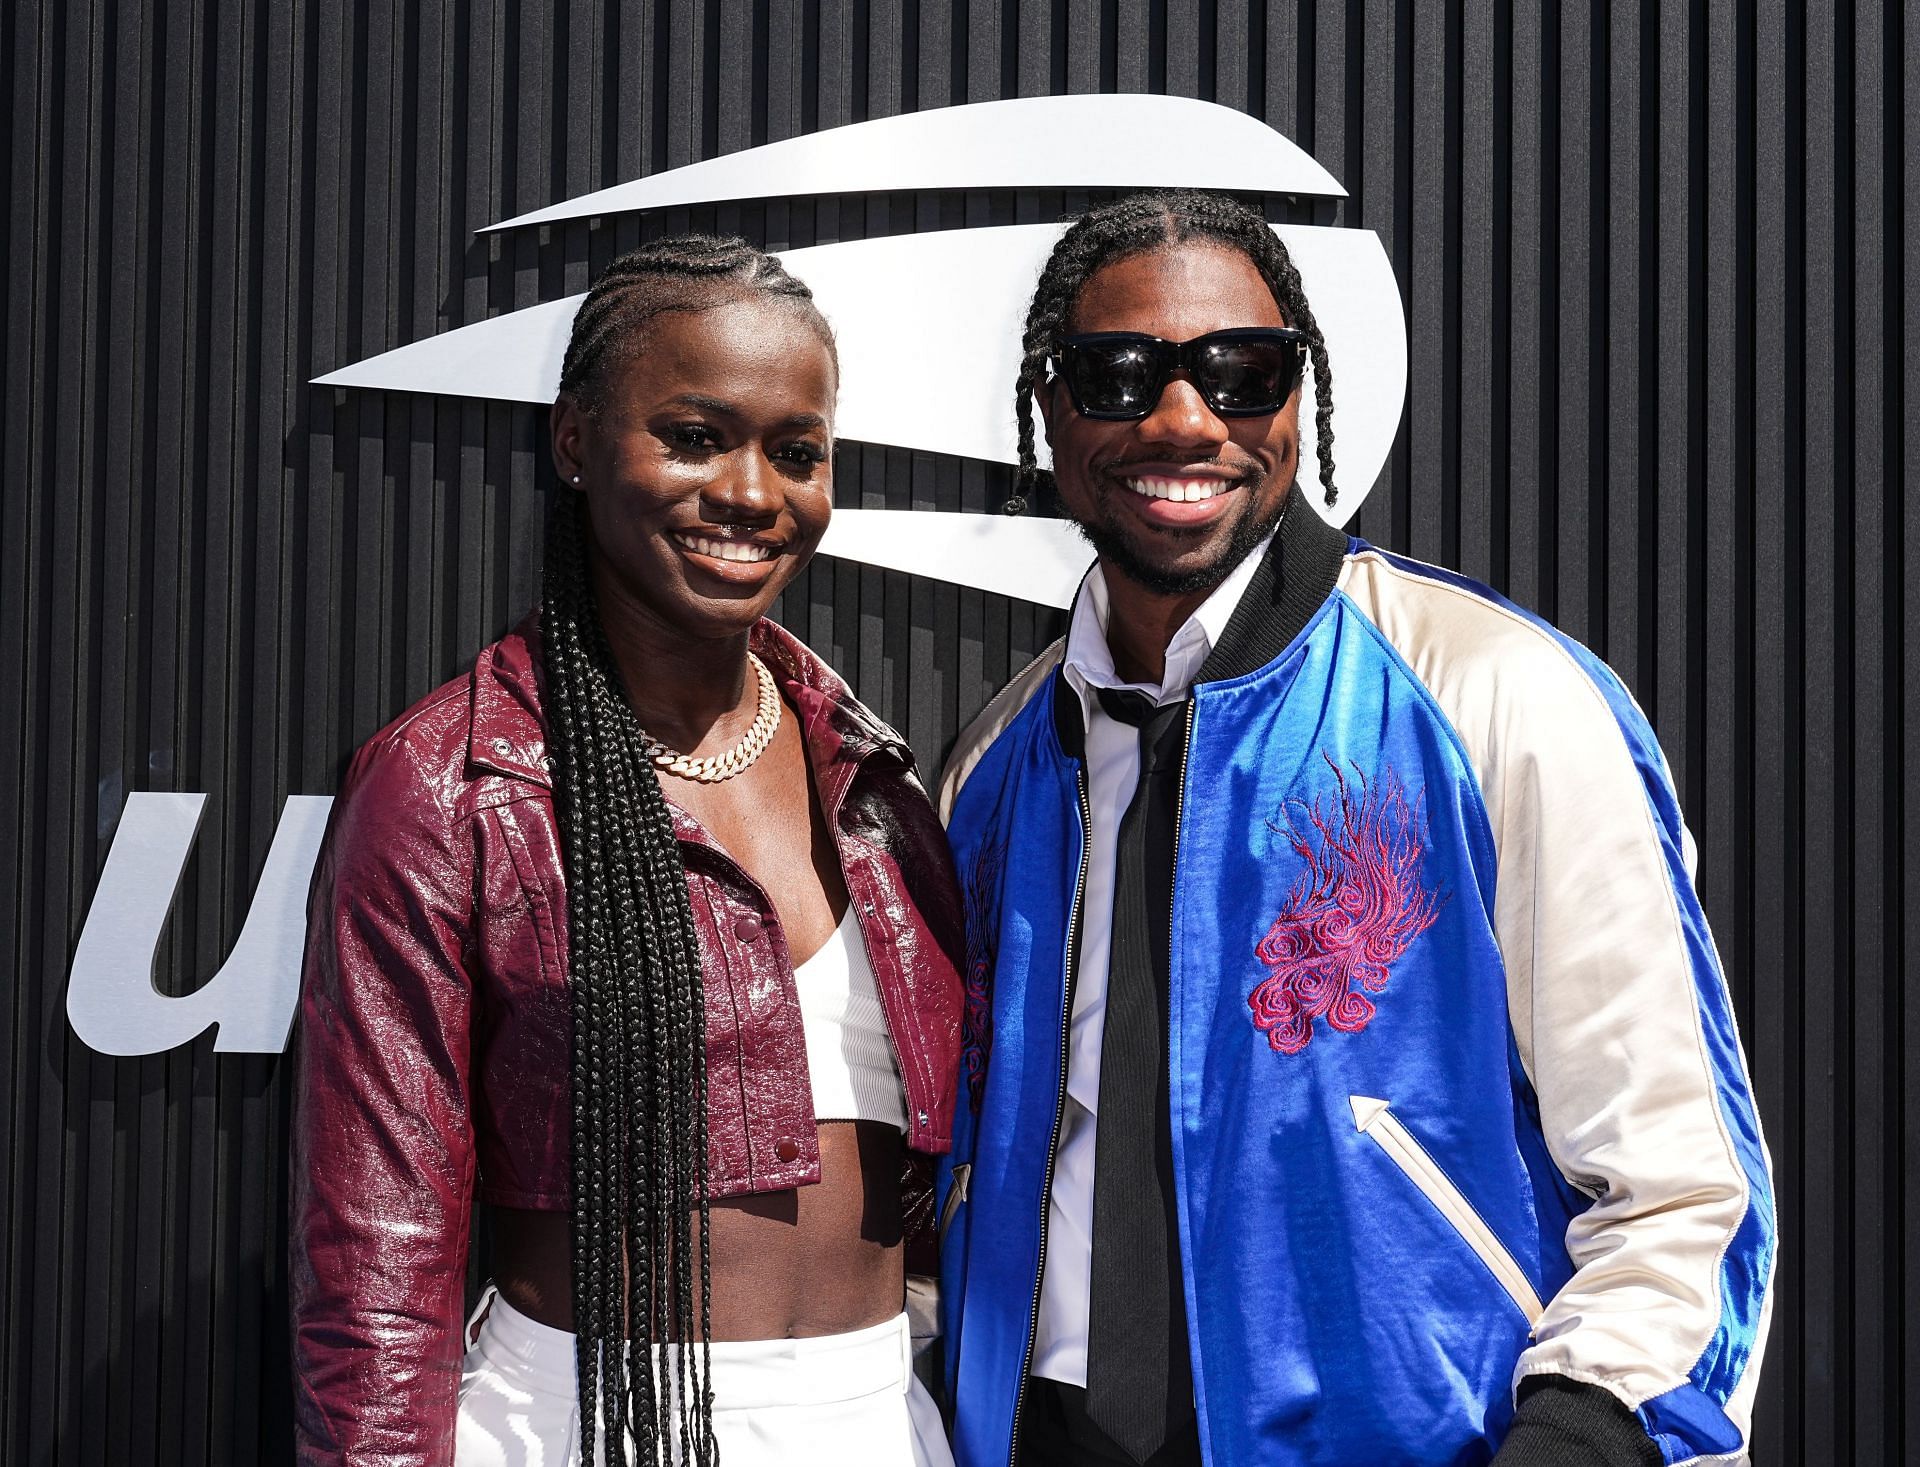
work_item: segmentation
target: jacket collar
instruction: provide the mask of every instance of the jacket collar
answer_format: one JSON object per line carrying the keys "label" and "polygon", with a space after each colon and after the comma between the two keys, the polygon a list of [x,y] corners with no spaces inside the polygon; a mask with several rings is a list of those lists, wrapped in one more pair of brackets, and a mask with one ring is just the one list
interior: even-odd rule
{"label": "jacket collar", "polygon": [[[544,714],[545,674],[540,655],[539,613],[536,608],[507,635],[480,653],[473,672],[468,760],[471,767],[552,787]],[[800,721],[814,773],[821,781],[879,751],[889,752],[910,768],[915,761],[905,740],[861,704],[844,681],[795,636],[764,618],[750,633],[750,647],[765,662]]]}
{"label": "jacket collar", "polygon": [[[1290,490],[1283,518],[1224,628],[1195,678],[1195,684],[1233,680],[1261,668],[1287,648],[1334,591],[1351,543],[1345,534],[1329,525],[1306,502],[1298,484]],[[1085,731],[1081,697],[1066,673],[1064,661],[1053,673],[1053,722],[1063,751],[1075,759],[1084,757]]]}
{"label": "jacket collar", "polygon": [[1297,482],[1289,493],[1282,522],[1220,638],[1199,673],[1197,682],[1226,681],[1251,673],[1271,661],[1290,644],[1333,593],[1351,544],[1347,535],[1326,523],[1307,503]]}

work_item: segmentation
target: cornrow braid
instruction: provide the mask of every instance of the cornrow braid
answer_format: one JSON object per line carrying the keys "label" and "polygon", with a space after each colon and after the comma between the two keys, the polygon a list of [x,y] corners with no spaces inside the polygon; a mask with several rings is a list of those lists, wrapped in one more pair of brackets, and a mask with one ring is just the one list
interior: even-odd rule
{"label": "cornrow braid", "polygon": [[1017,492],[1006,504],[1007,512],[1019,514],[1050,479],[1036,466],[1033,394],[1047,379],[1048,361],[1058,352],[1085,285],[1098,270],[1119,260],[1196,239],[1221,244],[1246,256],[1260,273],[1288,325],[1307,336],[1316,402],[1315,428],[1320,480],[1328,507],[1335,505],[1331,371],[1325,344],[1289,252],[1260,214],[1229,197],[1199,191],[1155,190],[1131,194],[1091,210],[1073,222],[1057,242],[1042,271],[1027,316],[1015,392],[1019,463]]}
{"label": "cornrow braid", "polygon": [[[706,1254],[708,1204],[707,1095],[700,951],[670,815],[596,611],[587,562],[584,500],[569,492],[557,502],[549,532],[542,614],[542,647],[554,756],[554,786],[569,892],[569,977],[573,1013],[572,1108],[572,1286],[582,1461],[713,1464]],[[687,1220],[699,1217],[698,1288]]]}
{"label": "cornrow braid", "polygon": [[611,369],[640,347],[646,325],[658,314],[671,311],[700,311],[747,296],[789,301],[814,324],[838,366],[832,333],[806,285],[788,273],[777,258],[737,238],[689,235],[661,238],[614,259],[598,277],[575,315],[558,389],[589,414],[600,409]]}
{"label": "cornrow braid", "polygon": [[[541,615],[555,798],[569,896],[569,974],[573,1024],[571,1075],[572,1277],[581,1460],[617,1467],[715,1464],[710,1353],[710,1225],[704,1001],[699,945],[671,815],[598,615],[589,569],[584,496],[563,490],[548,529]],[[657,241],[616,259],[598,279],[576,315],[559,386],[584,413],[600,409],[613,371],[642,348],[646,323],[667,311],[700,311],[749,295],[791,302],[814,322],[831,352],[833,339],[806,286],[788,275],[776,259],[738,240],[683,237]]]}

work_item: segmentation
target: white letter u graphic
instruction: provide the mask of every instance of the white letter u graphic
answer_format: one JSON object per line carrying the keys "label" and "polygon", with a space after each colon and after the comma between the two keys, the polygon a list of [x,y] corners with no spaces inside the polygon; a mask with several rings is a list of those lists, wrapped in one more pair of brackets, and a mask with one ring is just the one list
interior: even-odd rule
{"label": "white letter u graphic", "polygon": [[297,1002],[307,893],[332,797],[294,795],[287,800],[247,918],[228,959],[211,979],[191,994],[170,998],[154,989],[153,974],[159,938],[175,896],[205,805],[204,793],[148,793],[130,794],[75,952],[67,998],[68,1019],[79,1039],[100,1052],[120,1056],[161,1052],[187,1042],[215,1023],[215,1052],[278,1052],[284,1048]]}

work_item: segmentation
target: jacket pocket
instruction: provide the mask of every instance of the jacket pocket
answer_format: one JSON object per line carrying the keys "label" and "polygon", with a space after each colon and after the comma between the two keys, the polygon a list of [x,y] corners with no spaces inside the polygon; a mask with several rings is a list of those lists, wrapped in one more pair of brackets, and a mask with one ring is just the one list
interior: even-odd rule
{"label": "jacket pocket", "polygon": [[1370,1138],[1431,1203],[1491,1273],[1524,1316],[1531,1330],[1545,1311],[1529,1279],[1492,1230],[1445,1173],[1392,1113],[1387,1101],[1358,1095],[1350,1097],[1356,1130]]}
{"label": "jacket pocket", "polygon": [[483,831],[482,852],[477,875],[482,930],[479,939],[487,966],[505,977],[562,994],[567,992],[566,940],[557,908],[563,899],[562,860],[551,805],[531,794],[483,808],[479,813]]}

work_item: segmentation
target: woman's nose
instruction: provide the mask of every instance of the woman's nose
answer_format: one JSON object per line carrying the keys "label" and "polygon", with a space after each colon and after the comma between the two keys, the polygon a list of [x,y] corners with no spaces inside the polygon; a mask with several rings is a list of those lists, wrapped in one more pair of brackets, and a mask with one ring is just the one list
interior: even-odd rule
{"label": "woman's nose", "polygon": [[771,516],[784,505],[784,485],[777,468],[755,445],[730,456],[703,493],[703,497],[739,517]]}

